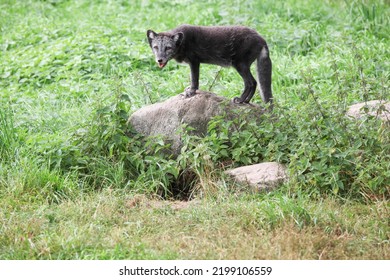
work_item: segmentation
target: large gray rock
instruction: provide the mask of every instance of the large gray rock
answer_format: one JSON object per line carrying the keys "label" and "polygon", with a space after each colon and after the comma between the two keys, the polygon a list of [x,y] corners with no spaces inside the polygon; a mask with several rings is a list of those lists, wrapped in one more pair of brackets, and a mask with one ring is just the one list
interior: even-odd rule
{"label": "large gray rock", "polygon": [[261,114],[265,111],[261,108],[251,104],[236,104],[225,98],[209,92],[197,91],[197,94],[190,98],[186,98],[181,94],[170,98],[163,102],[146,106],[138,110],[131,115],[128,122],[137,132],[146,136],[155,136],[159,135],[171,142],[172,155],[178,155],[182,146],[181,136],[180,134],[182,125],[185,124],[195,129],[190,132],[196,135],[203,136],[207,131],[208,122],[215,116],[231,112],[235,109],[244,110],[254,110],[254,114],[253,119],[257,113]]}
{"label": "large gray rock", "polygon": [[374,116],[386,122],[390,122],[390,101],[380,100],[371,100],[373,101],[369,101],[356,104],[350,106],[347,111],[347,116],[358,119],[362,118],[363,116],[367,114],[371,116]]}
{"label": "large gray rock", "polygon": [[269,191],[274,189],[281,184],[286,182],[288,180],[287,169],[281,164],[274,162],[266,162],[247,166],[245,166],[225,171],[225,173],[231,176],[235,180],[242,183],[247,184],[254,188],[256,190],[263,191]]}

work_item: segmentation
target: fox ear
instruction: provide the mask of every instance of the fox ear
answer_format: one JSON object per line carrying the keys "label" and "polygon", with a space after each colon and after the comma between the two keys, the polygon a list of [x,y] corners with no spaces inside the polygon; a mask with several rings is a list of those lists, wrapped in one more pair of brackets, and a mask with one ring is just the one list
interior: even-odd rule
{"label": "fox ear", "polygon": [[147,30],[147,36],[149,40],[153,40],[157,35],[157,33],[151,30]]}
{"label": "fox ear", "polygon": [[182,32],[180,32],[178,33],[174,35],[173,34],[173,39],[175,42],[177,46],[181,45],[182,41],[183,41],[184,35]]}

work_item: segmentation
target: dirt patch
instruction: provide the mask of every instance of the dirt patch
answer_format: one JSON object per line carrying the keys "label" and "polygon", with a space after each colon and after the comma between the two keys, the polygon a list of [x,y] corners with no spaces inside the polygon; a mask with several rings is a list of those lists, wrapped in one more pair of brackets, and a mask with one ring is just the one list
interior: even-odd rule
{"label": "dirt patch", "polygon": [[191,200],[187,201],[179,200],[170,200],[152,199],[147,197],[143,195],[137,195],[130,199],[126,202],[126,206],[129,208],[133,208],[138,207],[150,209],[161,209],[170,208],[173,210],[181,210],[189,208],[192,206],[201,204],[199,200]]}

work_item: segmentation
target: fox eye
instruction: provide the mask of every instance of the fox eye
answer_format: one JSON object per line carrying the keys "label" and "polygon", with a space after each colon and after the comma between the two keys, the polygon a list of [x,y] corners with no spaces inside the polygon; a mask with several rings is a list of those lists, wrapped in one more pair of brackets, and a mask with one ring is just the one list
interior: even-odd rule
{"label": "fox eye", "polygon": [[172,48],[173,47],[169,47],[169,46],[164,49],[166,50],[171,50]]}
{"label": "fox eye", "polygon": [[158,50],[158,46],[156,46],[152,47],[156,50]]}

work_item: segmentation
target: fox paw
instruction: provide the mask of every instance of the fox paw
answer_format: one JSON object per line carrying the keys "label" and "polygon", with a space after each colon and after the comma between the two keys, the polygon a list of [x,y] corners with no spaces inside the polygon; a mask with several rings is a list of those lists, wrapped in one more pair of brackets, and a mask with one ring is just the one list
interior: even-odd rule
{"label": "fox paw", "polygon": [[233,103],[238,104],[249,104],[249,101],[243,100],[239,97],[236,97],[232,99]]}
{"label": "fox paw", "polygon": [[196,89],[191,89],[191,87],[187,87],[185,90],[185,97],[188,98],[194,96],[196,93]]}
{"label": "fox paw", "polygon": [[233,101],[232,99],[233,103],[239,104],[243,104],[245,102],[240,99],[242,98],[236,97],[234,99],[233,97]]}

